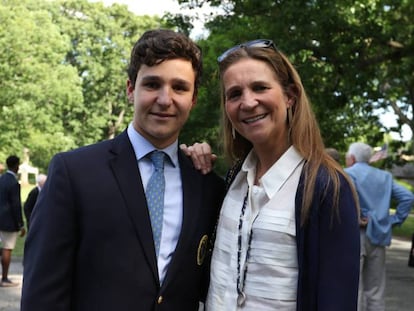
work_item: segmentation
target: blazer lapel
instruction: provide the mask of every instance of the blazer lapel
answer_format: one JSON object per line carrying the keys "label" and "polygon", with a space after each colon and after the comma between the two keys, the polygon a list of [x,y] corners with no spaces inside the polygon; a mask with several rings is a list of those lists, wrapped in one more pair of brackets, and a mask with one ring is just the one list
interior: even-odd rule
{"label": "blazer lapel", "polygon": [[189,256],[193,255],[185,252],[185,250],[189,244],[192,244],[192,240],[194,237],[194,232],[199,221],[199,207],[201,203],[202,182],[201,181],[202,177],[198,171],[194,167],[190,159],[189,159],[179,150],[178,155],[181,173],[183,194],[183,218],[181,231],[177,245],[166,275],[163,285],[163,287],[168,285],[169,281],[173,279],[180,267],[180,259],[183,256]]}
{"label": "blazer lapel", "polygon": [[124,198],[129,215],[133,224],[140,243],[142,247],[148,263],[150,266],[155,279],[159,280],[153,239],[151,226],[144,189],[143,188],[137,160],[131,144],[127,135],[126,130],[121,134],[113,139],[113,147],[111,151],[114,155],[110,162],[113,173],[119,185],[119,188]]}

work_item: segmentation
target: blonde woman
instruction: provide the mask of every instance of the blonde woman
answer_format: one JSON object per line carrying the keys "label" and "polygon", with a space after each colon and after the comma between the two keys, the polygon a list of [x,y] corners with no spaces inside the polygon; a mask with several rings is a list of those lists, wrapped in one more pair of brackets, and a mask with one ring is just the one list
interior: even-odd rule
{"label": "blonde woman", "polygon": [[[207,311],[246,310],[286,310],[351,311],[357,308],[360,240],[359,232],[357,196],[351,183],[338,163],[326,153],[318,126],[298,73],[286,56],[277,49],[271,40],[260,39],[241,44],[229,49],[218,58],[222,95],[224,147],[225,154],[235,165],[227,177],[229,188],[221,210],[211,264],[211,277],[206,306]],[[193,145],[188,152],[194,155],[203,153]]]}

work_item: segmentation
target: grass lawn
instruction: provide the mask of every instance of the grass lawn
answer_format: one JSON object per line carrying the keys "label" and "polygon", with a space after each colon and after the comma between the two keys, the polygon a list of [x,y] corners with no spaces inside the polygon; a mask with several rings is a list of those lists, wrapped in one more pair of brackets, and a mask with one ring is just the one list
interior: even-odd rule
{"label": "grass lawn", "polygon": [[393,228],[393,236],[398,237],[406,238],[410,240],[411,240],[411,238],[414,233],[414,213],[413,210],[409,216],[401,226]]}

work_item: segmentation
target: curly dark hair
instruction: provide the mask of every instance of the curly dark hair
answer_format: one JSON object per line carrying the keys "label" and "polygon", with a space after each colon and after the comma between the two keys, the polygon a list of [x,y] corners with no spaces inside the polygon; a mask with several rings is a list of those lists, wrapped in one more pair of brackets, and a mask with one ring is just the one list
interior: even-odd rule
{"label": "curly dark hair", "polygon": [[134,87],[135,85],[137,75],[141,65],[153,66],[162,62],[165,60],[178,59],[183,59],[191,61],[193,69],[195,73],[195,87],[194,96],[196,96],[200,83],[202,71],[202,55],[201,48],[185,35],[181,33],[166,29],[158,29],[146,31],[135,44],[132,50],[131,55],[130,63],[127,70],[129,79]]}
{"label": "curly dark hair", "polygon": [[19,157],[18,157],[14,155],[10,155],[6,160],[6,162],[8,169],[13,170],[19,167],[20,161]]}

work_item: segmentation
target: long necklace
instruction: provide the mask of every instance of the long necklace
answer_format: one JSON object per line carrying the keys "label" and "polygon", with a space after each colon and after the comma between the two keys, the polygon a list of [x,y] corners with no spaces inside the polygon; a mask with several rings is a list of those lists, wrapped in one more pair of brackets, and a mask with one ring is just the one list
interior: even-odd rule
{"label": "long necklace", "polygon": [[243,220],[247,204],[249,190],[249,186],[243,201],[243,205],[241,211],[239,219],[238,232],[238,242],[237,265],[237,294],[238,292],[237,302],[238,306],[242,306],[245,302],[246,298],[244,291],[245,282],[247,273],[248,265],[248,261],[250,254],[251,245],[252,237],[252,230],[249,235],[244,268],[243,273],[243,277],[240,275],[242,274],[241,269],[241,265],[242,243],[242,234]]}

